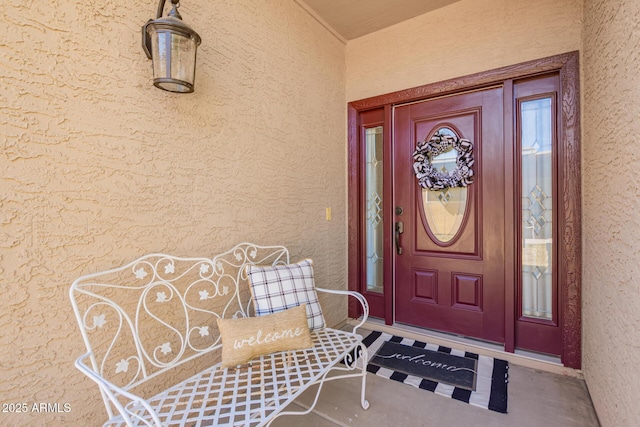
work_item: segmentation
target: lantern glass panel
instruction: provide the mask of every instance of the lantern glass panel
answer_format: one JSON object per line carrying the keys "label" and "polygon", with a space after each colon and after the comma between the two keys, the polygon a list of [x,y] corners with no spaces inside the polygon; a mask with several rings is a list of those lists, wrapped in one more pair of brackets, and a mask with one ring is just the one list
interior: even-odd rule
{"label": "lantern glass panel", "polygon": [[154,80],[154,85],[162,89],[174,92],[192,92],[195,76],[196,51],[197,47],[195,39],[180,33],[173,32],[163,28],[159,29],[151,27],[149,30],[152,42],[152,49]]}

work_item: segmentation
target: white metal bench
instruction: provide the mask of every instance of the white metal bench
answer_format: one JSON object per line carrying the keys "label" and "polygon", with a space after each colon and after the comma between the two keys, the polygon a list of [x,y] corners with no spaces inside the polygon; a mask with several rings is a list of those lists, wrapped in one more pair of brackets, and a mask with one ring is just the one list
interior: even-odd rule
{"label": "white metal bench", "polygon": [[[105,425],[152,426],[266,426],[280,415],[300,415],[309,413],[315,405],[324,382],[341,378],[361,377],[360,403],[365,410],[370,405],[365,398],[366,370],[361,360],[367,360],[365,347],[356,331],[368,318],[368,306],[363,296],[356,292],[316,288],[318,291],[353,296],[363,305],[363,320],[350,332],[328,328],[311,332],[314,348],[265,355],[237,368],[220,369],[221,342],[215,318],[248,317],[253,310],[244,267],[248,264],[273,265],[289,263],[288,250],[281,246],[264,247],[243,242],[230,250],[213,258],[183,258],[162,254],[147,255],[119,268],[78,278],[71,286],[70,296],[87,350],[76,362],[76,367],[98,384],[109,418]],[[314,384],[319,384],[312,406],[304,411],[286,410],[287,406]],[[363,357],[353,358],[358,351]]]}

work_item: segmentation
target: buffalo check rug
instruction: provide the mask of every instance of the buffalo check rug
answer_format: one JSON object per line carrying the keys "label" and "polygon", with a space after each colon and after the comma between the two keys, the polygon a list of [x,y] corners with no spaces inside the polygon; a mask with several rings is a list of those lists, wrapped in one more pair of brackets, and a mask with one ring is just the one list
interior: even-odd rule
{"label": "buffalo check rug", "polygon": [[368,349],[369,357],[367,371],[374,374],[460,401],[501,413],[507,413],[508,362],[490,357],[405,338],[373,330],[362,342]]}

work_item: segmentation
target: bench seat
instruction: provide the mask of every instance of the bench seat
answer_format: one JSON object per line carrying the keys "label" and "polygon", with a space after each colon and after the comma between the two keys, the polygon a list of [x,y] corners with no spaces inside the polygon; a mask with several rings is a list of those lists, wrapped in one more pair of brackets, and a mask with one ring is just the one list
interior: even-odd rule
{"label": "bench seat", "polygon": [[[350,367],[339,362],[353,354],[362,338],[356,334],[329,328],[311,333],[314,346],[310,349],[288,352],[278,352],[262,356],[238,368],[220,369],[217,364],[179,383],[148,399],[148,403],[158,415],[163,426],[250,426],[255,427],[269,425],[277,415],[286,415],[281,411],[309,387],[326,379],[328,372],[351,371]],[[130,402],[125,409],[132,414],[139,413],[142,418],[134,419],[136,426],[153,425],[153,421],[146,410],[137,402]],[[122,416],[118,415],[106,422],[104,426],[127,426]],[[334,379],[361,375],[347,373],[330,377]],[[296,412],[287,412],[290,416]]]}

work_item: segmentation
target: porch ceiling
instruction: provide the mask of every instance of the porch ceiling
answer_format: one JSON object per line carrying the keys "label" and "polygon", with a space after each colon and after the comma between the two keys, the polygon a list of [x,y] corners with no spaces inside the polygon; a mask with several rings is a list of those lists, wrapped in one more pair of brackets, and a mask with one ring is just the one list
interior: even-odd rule
{"label": "porch ceiling", "polygon": [[453,3],[460,0],[344,0],[340,1],[332,0],[296,0],[297,2],[305,5],[329,25],[347,41],[382,29]]}

